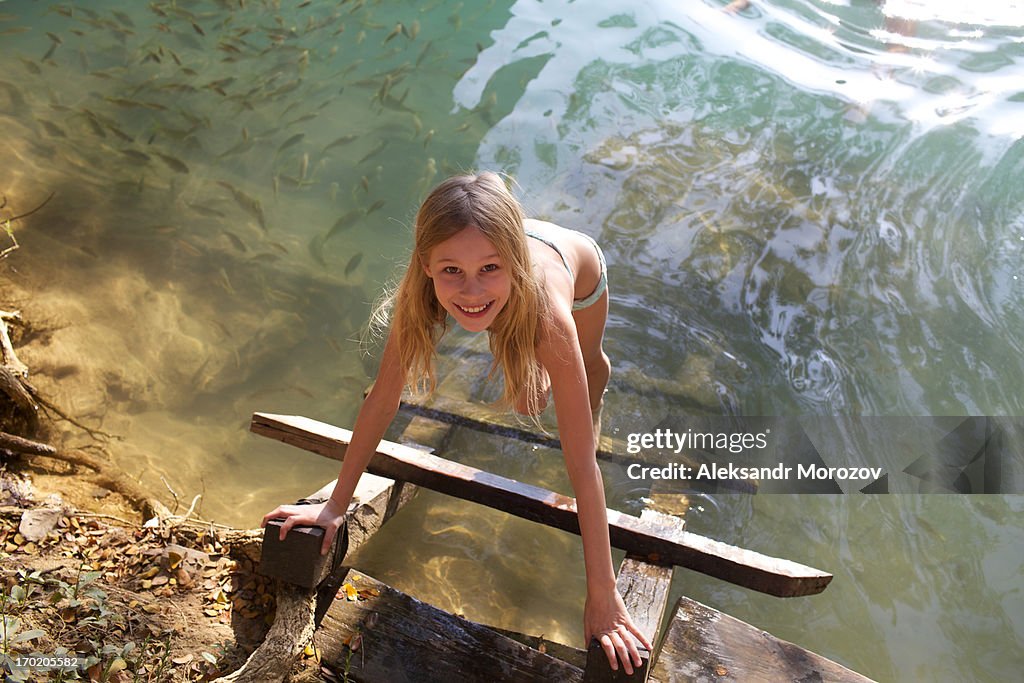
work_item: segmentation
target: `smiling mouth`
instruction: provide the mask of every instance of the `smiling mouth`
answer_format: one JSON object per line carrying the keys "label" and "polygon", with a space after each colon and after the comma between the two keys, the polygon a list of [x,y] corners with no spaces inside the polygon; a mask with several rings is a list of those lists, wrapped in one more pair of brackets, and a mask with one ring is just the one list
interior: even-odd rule
{"label": "smiling mouth", "polygon": [[481,315],[487,311],[492,305],[494,302],[493,300],[485,304],[478,306],[468,307],[457,304],[454,305],[463,313],[472,316],[476,316]]}

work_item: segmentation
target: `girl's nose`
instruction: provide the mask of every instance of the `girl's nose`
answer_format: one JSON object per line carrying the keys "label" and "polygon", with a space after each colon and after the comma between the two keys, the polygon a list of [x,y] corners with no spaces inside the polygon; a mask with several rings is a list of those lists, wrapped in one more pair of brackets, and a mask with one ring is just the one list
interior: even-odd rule
{"label": "girl's nose", "polygon": [[481,284],[476,278],[469,277],[463,281],[462,294],[467,295],[475,295],[483,291]]}

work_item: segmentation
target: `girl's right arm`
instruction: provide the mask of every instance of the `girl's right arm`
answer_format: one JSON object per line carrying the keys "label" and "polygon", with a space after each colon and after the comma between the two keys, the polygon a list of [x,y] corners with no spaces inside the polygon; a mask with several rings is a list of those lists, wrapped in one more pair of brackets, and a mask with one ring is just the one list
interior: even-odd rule
{"label": "girl's right arm", "polygon": [[262,525],[275,518],[284,518],[279,537],[284,539],[290,529],[297,525],[323,527],[325,531],[321,552],[326,554],[336,534],[342,523],[358,482],[398,409],[405,380],[405,374],[401,368],[395,338],[389,334],[383,353],[377,378],[372,389],[360,408],[353,430],[351,442],[346,450],[341,471],[331,497],[325,503],[310,505],[281,505],[263,517]]}

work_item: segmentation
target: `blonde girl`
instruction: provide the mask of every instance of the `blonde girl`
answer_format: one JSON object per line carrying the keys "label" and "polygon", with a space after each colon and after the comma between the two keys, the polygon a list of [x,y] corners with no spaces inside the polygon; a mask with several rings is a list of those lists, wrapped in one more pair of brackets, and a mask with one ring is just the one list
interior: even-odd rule
{"label": "blonde girl", "polygon": [[470,332],[487,331],[495,361],[505,376],[503,402],[525,414],[538,414],[552,394],[565,462],[576,497],[585,560],[587,595],[584,612],[585,639],[597,638],[614,670],[620,660],[628,674],[641,663],[636,641],[650,650],[652,646],[632,622],[615,587],[603,483],[596,457],[594,432],[611,365],[601,346],[608,310],[606,265],[600,248],[589,236],[550,223],[526,218],[500,177],[490,172],[449,178],[432,191],[416,214],[414,249],[404,276],[390,301],[391,323],[376,381],[360,410],[332,498],[320,505],[280,505],[263,519],[285,518],[281,538],[295,525],[316,525],[325,528],[324,553],[342,523],[358,480],[395,415],[404,386],[432,389],[436,381],[433,362],[436,346],[451,319]]}

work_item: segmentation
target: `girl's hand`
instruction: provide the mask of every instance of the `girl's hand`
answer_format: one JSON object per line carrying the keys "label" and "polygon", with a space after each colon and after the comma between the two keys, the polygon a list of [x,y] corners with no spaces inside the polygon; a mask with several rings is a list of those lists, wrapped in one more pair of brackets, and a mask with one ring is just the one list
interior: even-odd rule
{"label": "girl's hand", "polygon": [[612,670],[618,671],[618,661],[622,662],[627,675],[632,675],[634,666],[639,667],[643,663],[637,648],[637,642],[649,651],[653,650],[652,645],[633,623],[627,612],[621,596],[614,590],[597,595],[588,594],[585,607],[584,626],[586,642],[589,646],[591,638],[597,638],[607,657]]}
{"label": "girl's hand", "polygon": [[331,498],[324,503],[297,505],[282,505],[265,515],[260,526],[264,528],[269,520],[283,518],[285,520],[280,529],[279,539],[283,541],[291,528],[297,525],[306,526],[319,526],[325,530],[324,538],[321,549],[321,554],[327,554],[333,540],[345,518],[345,510],[340,510]]}

